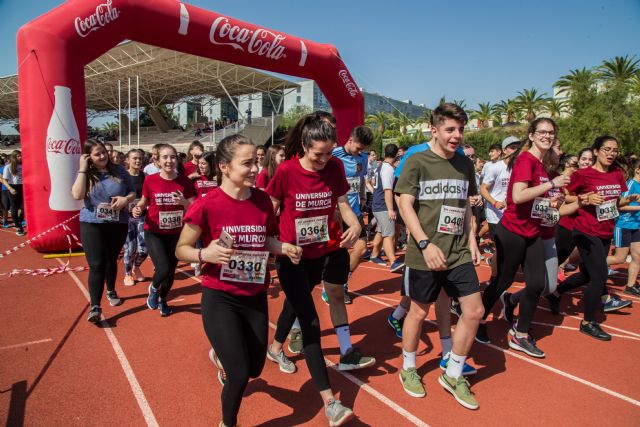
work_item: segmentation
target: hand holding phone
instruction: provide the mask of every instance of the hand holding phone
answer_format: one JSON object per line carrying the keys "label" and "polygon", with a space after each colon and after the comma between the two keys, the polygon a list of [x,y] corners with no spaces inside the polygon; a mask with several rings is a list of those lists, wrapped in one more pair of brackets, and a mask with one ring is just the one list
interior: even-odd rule
{"label": "hand holding phone", "polygon": [[229,249],[233,248],[234,240],[232,236],[228,233],[222,229],[218,243],[218,245],[219,245],[225,248]]}

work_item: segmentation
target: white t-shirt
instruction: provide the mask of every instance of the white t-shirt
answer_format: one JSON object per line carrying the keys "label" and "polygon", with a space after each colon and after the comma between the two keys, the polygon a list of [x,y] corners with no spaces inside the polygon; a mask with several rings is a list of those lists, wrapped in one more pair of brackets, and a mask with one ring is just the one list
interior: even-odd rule
{"label": "white t-shirt", "polygon": [[[499,161],[497,162],[484,164],[482,183],[486,185],[489,191],[489,194],[497,201],[505,202],[511,173],[504,161]],[[499,210],[489,203],[485,203],[487,223],[497,224],[502,217],[504,210]]]}
{"label": "white t-shirt", "polygon": [[377,185],[382,185],[383,190],[392,190],[394,182],[394,170],[393,166],[386,162],[383,162],[380,171],[380,183],[377,183]]}
{"label": "white t-shirt", "polygon": [[11,185],[18,185],[23,183],[22,178],[22,165],[17,165],[17,174],[14,175],[11,171],[11,167],[10,164],[6,164],[3,173],[3,179],[7,181]]}
{"label": "white t-shirt", "polygon": [[160,168],[159,168],[154,164],[156,163],[149,163],[143,170],[143,171],[145,174],[146,175],[152,175],[160,172]]}

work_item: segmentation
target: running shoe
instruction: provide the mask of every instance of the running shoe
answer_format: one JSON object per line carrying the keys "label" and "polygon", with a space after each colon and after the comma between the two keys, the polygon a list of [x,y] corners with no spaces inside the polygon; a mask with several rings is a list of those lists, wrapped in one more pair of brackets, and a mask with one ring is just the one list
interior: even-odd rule
{"label": "running shoe", "polygon": [[386,261],[385,261],[378,256],[379,257],[370,258],[369,262],[372,262],[379,265],[383,265],[385,266],[387,265]]}
{"label": "running shoe", "polygon": [[636,285],[636,286],[629,287],[627,286],[623,292],[624,293],[630,295],[637,296],[635,297],[640,297],[640,287]]}
{"label": "running shoe", "polygon": [[321,295],[322,300],[323,300],[328,306],[329,302],[328,296],[324,288],[323,289]]}
{"label": "running shoe", "polygon": [[[465,376],[473,375],[477,373],[477,369],[465,362],[463,366],[462,375]],[[446,371],[450,357],[450,353],[447,353],[446,355],[441,358],[440,363],[439,365],[441,370]]]}
{"label": "running shoe", "polygon": [[560,283],[566,280],[566,277],[564,269],[560,268],[558,270],[557,278],[559,283]]}
{"label": "running shoe", "polygon": [[394,318],[392,314],[390,314],[387,319],[388,323],[394,331],[397,337],[401,339],[402,337],[402,329],[404,318],[399,320]]}
{"label": "running shoe", "polygon": [[597,322],[593,321],[591,322],[580,322],[580,332],[590,336],[596,339],[604,341],[611,341],[611,335],[602,330],[600,326]]}
{"label": "running shoe", "polygon": [[3,224],[3,228],[5,229],[10,228],[10,224],[6,221],[4,221]]}
{"label": "running shoe", "polygon": [[354,414],[352,410],[342,405],[340,401],[335,399],[331,399],[327,404],[325,408],[325,414],[329,421],[329,425],[333,427],[336,426],[340,426],[346,423],[354,417]]}
{"label": "running shoe", "polygon": [[344,355],[341,355],[338,367],[339,370],[343,371],[360,369],[364,368],[369,367],[375,364],[375,358],[367,356],[364,356],[360,353],[359,349],[355,347],[351,347]]}
{"label": "running shoe", "polygon": [[208,354],[211,361],[216,367],[218,370],[217,377],[220,384],[224,386],[224,385],[226,381],[226,373],[223,368],[221,363],[214,350],[211,347]]}
{"label": "running shoe", "polygon": [[100,317],[102,312],[101,307],[97,305],[95,305],[90,308],[87,320],[88,321],[92,323],[97,323],[100,321]]}
{"label": "running shoe", "polygon": [[290,332],[289,337],[288,349],[290,353],[295,354],[301,354],[303,351],[303,339],[302,335],[301,330],[297,328],[293,328]]}
{"label": "running shoe", "polygon": [[613,276],[619,274],[619,271],[618,270],[614,270],[610,268],[608,270],[608,276]]}
{"label": "running shoe", "polygon": [[514,311],[516,307],[511,301],[511,293],[505,292],[500,296],[500,298],[503,306],[502,311],[502,316],[509,324],[513,324]]}
{"label": "running shoe", "polygon": [[405,265],[405,263],[399,260],[397,260],[393,262],[389,268],[389,271],[392,272],[396,272],[402,269]]}
{"label": "running shoe", "polygon": [[408,394],[413,397],[421,398],[425,396],[426,392],[423,385],[422,386],[421,378],[417,372],[417,369],[414,367],[406,370],[402,369],[400,370],[399,377],[404,390]]}
{"label": "running shoe", "polygon": [[624,300],[612,294],[607,301],[603,305],[603,312],[609,312],[616,311],[627,307],[632,305],[632,300]]}
{"label": "running shoe", "polygon": [[560,305],[561,297],[557,296],[553,294],[549,294],[544,297],[547,301],[548,302],[550,311],[555,315],[560,315]]}
{"label": "running shoe", "polygon": [[365,250],[367,251],[363,254],[362,259],[366,261],[370,260],[371,256],[371,250]]}
{"label": "running shoe", "polygon": [[116,292],[117,291],[107,291],[106,293],[107,299],[108,299],[111,306],[118,306],[122,304],[123,300],[119,298]]}
{"label": "running shoe", "polygon": [[22,229],[18,229],[16,232],[16,235],[19,236],[25,236],[26,233]]}
{"label": "running shoe", "polygon": [[452,300],[450,310],[451,314],[461,317],[462,313],[461,307],[460,304]]}
{"label": "running shoe", "polygon": [[509,347],[515,350],[523,352],[528,355],[533,357],[540,358],[544,358],[545,354],[542,350],[538,348],[534,339],[529,336],[523,337],[519,337],[514,334],[509,341]]}
{"label": "running shoe", "polygon": [[471,392],[469,383],[463,375],[456,379],[451,377],[450,377],[444,373],[438,378],[438,381],[443,388],[454,396],[457,402],[465,408],[473,410],[478,409],[479,406],[473,393]]}
{"label": "running shoe", "polygon": [[348,291],[348,287],[346,283],[344,286],[344,304],[348,305],[351,304],[352,304],[352,299]]}
{"label": "running shoe", "polygon": [[483,249],[483,251],[485,254],[492,255],[494,254],[493,250],[488,246],[485,246]]}
{"label": "running shoe", "polygon": [[173,311],[172,310],[167,303],[165,299],[159,299],[158,302],[159,309],[161,317],[165,317],[169,316]]}
{"label": "running shoe", "polygon": [[631,255],[627,255],[626,259],[625,260],[625,261],[627,264],[632,262],[632,257]]}
{"label": "running shoe", "polygon": [[134,267],[133,272],[134,280],[137,281],[137,282],[146,280],[146,278],[145,276],[140,269],[139,265],[138,267]]}
{"label": "running shoe", "polygon": [[132,275],[125,275],[124,280],[124,286],[130,287],[135,285],[135,281]]}
{"label": "running shoe", "polygon": [[487,325],[482,323],[480,323],[475,337],[475,340],[480,343],[484,343],[486,344],[491,342],[487,332]]}
{"label": "running shoe", "polygon": [[156,310],[158,307],[159,294],[159,290],[153,287],[153,284],[149,284],[149,292],[147,300],[147,305],[149,309]]}
{"label": "running shoe", "polygon": [[287,357],[282,349],[280,351],[278,355],[271,350],[271,346],[268,346],[267,353],[267,358],[272,361],[278,364],[280,371],[286,373],[291,374],[295,373],[297,369],[295,363],[293,362]]}
{"label": "running shoe", "polygon": [[577,266],[573,264],[569,263],[568,263],[564,265],[564,270],[568,272],[572,272],[576,270],[577,270]]}

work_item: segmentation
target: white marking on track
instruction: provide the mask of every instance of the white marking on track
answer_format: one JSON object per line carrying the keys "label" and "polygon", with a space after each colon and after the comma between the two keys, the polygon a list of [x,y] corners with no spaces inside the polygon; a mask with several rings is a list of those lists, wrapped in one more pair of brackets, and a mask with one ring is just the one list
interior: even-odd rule
{"label": "white marking on track", "polygon": [[46,338],[48,339],[44,339],[27,342],[18,344],[3,346],[0,347],[0,350],[6,350],[16,348],[24,347],[36,344],[39,344],[54,341],[50,338]]}
{"label": "white marking on track", "polygon": [[[160,427],[138,381],[124,352],[117,338],[106,321],[101,320],[100,325],[110,342],[130,385],[132,391],[148,427]],[[74,281],[87,300],[90,301],[90,297],[88,291],[73,271],[67,272]],[[65,264],[59,258],[55,259],[62,265]]]}

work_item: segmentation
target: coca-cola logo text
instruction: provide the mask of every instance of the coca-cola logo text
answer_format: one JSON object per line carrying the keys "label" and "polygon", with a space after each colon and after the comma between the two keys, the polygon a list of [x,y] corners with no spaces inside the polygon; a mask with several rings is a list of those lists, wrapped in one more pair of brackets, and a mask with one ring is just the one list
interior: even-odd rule
{"label": "coca-cola logo text", "polygon": [[356,85],[351,80],[347,71],[345,70],[340,70],[338,74],[345,86],[351,97],[355,97],[354,98],[358,95],[359,91]]}
{"label": "coca-cola logo text", "polygon": [[107,2],[96,7],[95,12],[86,18],[76,17],[75,22],[75,27],[78,34],[83,38],[88,36],[92,32],[97,30],[100,28],[105,26],[119,17],[120,13],[117,8],[112,7],[112,0],[107,0]]}
{"label": "coca-cola logo text", "polygon": [[228,45],[236,49],[260,56],[275,60],[286,57],[284,53],[285,47],[279,44],[286,38],[284,36],[265,29],[259,28],[254,31],[237,25],[232,25],[226,17],[221,16],[215,19],[211,27],[209,36],[211,43],[218,45]]}
{"label": "coca-cola logo text", "polygon": [[80,141],[72,138],[68,139],[54,139],[48,136],[46,143],[46,151],[51,153],[71,155],[77,155],[81,154],[81,146]]}

